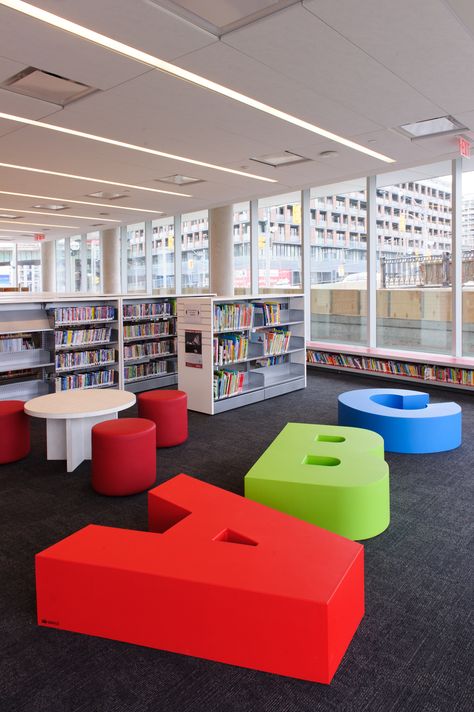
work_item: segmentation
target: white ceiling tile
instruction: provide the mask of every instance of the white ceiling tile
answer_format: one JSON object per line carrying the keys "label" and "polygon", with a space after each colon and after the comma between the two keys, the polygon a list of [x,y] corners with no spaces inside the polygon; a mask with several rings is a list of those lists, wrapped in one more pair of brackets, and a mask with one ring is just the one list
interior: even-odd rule
{"label": "white ceiling tile", "polygon": [[454,114],[474,109],[474,73],[468,69],[474,65],[474,44],[471,37],[443,0],[397,0],[364,0],[364,4],[356,4],[351,0],[303,0],[304,6],[336,31],[409,84],[434,103],[442,107],[446,113]]}
{"label": "white ceiling tile", "polygon": [[[329,99],[337,105],[367,117],[384,126],[392,126],[439,112],[439,106],[429,101],[421,94],[302,7],[298,5],[225,36],[224,42],[278,71],[286,79],[283,83],[286,88],[290,82],[295,82],[318,95],[322,101]],[[350,117],[346,125],[350,126]]]}

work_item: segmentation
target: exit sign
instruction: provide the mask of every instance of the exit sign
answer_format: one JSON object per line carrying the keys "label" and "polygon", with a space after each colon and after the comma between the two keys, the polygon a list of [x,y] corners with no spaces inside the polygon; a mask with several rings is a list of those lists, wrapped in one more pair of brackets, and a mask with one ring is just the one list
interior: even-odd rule
{"label": "exit sign", "polygon": [[34,234],[34,240],[37,241],[41,241],[45,240],[45,235],[43,234]]}
{"label": "exit sign", "polygon": [[471,154],[470,149],[471,149],[471,145],[468,140],[461,136],[459,136],[458,139],[458,143],[460,156],[467,158],[471,158]]}

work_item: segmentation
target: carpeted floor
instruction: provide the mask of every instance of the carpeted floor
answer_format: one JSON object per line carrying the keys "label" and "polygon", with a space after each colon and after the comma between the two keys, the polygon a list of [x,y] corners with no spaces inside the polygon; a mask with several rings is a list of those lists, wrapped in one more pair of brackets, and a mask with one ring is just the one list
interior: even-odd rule
{"label": "carpeted floor", "polygon": [[[469,394],[433,388],[432,401],[454,400],[463,406],[463,445],[453,452],[429,455],[386,454],[391,476],[391,526],[384,534],[365,542],[366,578],[366,614],[330,687],[140,647],[36,626],[35,614],[34,554],[89,523],[146,530],[146,494],[111,499],[95,494],[89,486],[89,461],[84,463],[73,473],[67,474],[63,462],[46,462],[44,421],[32,419],[32,452],[25,460],[0,467],[0,709],[4,712],[267,712],[393,712],[470,712],[474,709],[472,603],[472,536],[473,532],[474,402]],[[158,452],[158,483],[182,471],[242,495],[244,474],[288,421],[337,424],[337,394],[352,388],[381,386],[381,381],[310,371],[306,390],[212,417],[190,412],[190,438],[184,445]]]}

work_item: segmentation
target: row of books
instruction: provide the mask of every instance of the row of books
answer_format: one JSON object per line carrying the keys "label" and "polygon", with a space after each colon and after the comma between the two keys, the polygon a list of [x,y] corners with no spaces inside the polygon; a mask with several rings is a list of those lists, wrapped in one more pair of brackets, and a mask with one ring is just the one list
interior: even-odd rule
{"label": "row of books", "polygon": [[123,304],[123,314],[124,318],[133,319],[152,317],[174,316],[176,313],[176,304],[174,300],[170,301],[151,303],[129,304]]}
{"label": "row of books", "polygon": [[245,372],[241,371],[227,371],[223,370],[214,372],[213,385],[213,396],[215,400],[241,393],[244,385]]}
{"label": "row of books", "polygon": [[251,328],[253,317],[253,305],[246,303],[230,303],[226,304],[214,304],[214,330],[219,331],[227,329],[232,329]]}
{"label": "row of books", "polygon": [[132,344],[124,346],[124,357],[126,360],[157,356],[167,354],[175,354],[175,344],[174,340],[162,340],[160,341],[143,343],[141,344]]}
{"label": "row of books", "polygon": [[275,355],[283,353],[287,351],[290,343],[291,331],[282,329],[276,329],[264,332],[263,331],[264,341],[264,351],[265,355]]}
{"label": "row of books", "polygon": [[104,320],[106,319],[115,320],[115,309],[113,306],[101,305],[96,305],[92,306],[72,306],[58,307],[53,309],[55,324],[59,324],[63,322]]}
{"label": "row of books", "polygon": [[125,381],[135,380],[141,378],[167,373],[171,373],[175,371],[175,364],[171,361],[162,360],[164,361],[155,361],[148,363],[125,366],[124,371],[124,375]]}
{"label": "row of books", "polygon": [[35,347],[33,340],[32,335],[20,335],[13,337],[0,337],[0,353],[11,353],[34,349]]}
{"label": "row of books", "polygon": [[404,376],[426,380],[465,385],[474,385],[474,370],[453,367],[435,366],[428,366],[424,364],[391,360],[337,353],[332,353],[307,350],[307,363],[337,366]]}
{"label": "row of books", "polygon": [[219,365],[246,359],[248,355],[248,345],[249,343],[248,336],[240,334],[229,334],[223,337],[215,337],[213,340],[214,364]]}
{"label": "row of books", "polygon": [[253,367],[256,369],[280,364],[286,362],[286,355],[279,355],[277,356],[270,356],[255,360],[253,363]]}
{"label": "row of books", "polygon": [[56,354],[55,362],[56,370],[70,369],[95,365],[99,366],[108,363],[113,363],[116,359],[115,349],[111,348],[93,350],[65,352]]}
{"label": "row of books", "polygon": [[255,315],[259,317],[256,321],[256,324],[269,325],[281,323],[281,313],[283,308],[287,308],[287,305],[283,305],[279,302],[274,302],[271,301],[267,302],[254,304]]}
{"label": "row of books", "polygon": [[114,384],[114,380],[115,374],[114,370],[99,370],[81,374],[67,375],[63,375],[55,378],[55,388],[56,392],[65,390],[89,388],[106,385],[110,385]]}
{"label": "row of books", "polygon": [[111,327],[101,327],[99,328],[73,330],[59,330],[55,331],[55,346],[78,345],[87,345],[91,344],[110,341],[111,333]]}
{"label": "row of books", "polygon": [[124,325],[124,338],[138,338],[146,336],[174,335],[169,321],[162,321],[164,322],[139,324],[132,324]]}

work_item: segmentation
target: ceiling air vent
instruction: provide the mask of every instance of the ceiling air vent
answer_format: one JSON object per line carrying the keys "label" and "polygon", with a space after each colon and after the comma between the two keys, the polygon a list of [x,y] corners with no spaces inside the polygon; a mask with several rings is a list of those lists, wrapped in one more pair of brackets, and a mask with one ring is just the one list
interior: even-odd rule
{"label": "ceiling air vent", "polygon": [[157,182],[166,183],[180,186],[204,182],[203,179],[196,178],[179,174],[168,176],[154,180]]}
{"label": "ceiling air vent", "polygon": [[28,67],[3,82],[0,86],[5,89],[29,96],[33,98],[63,106],[65,106],[78,99],[97,91],[97,89],[61,76],[32,67]]}

